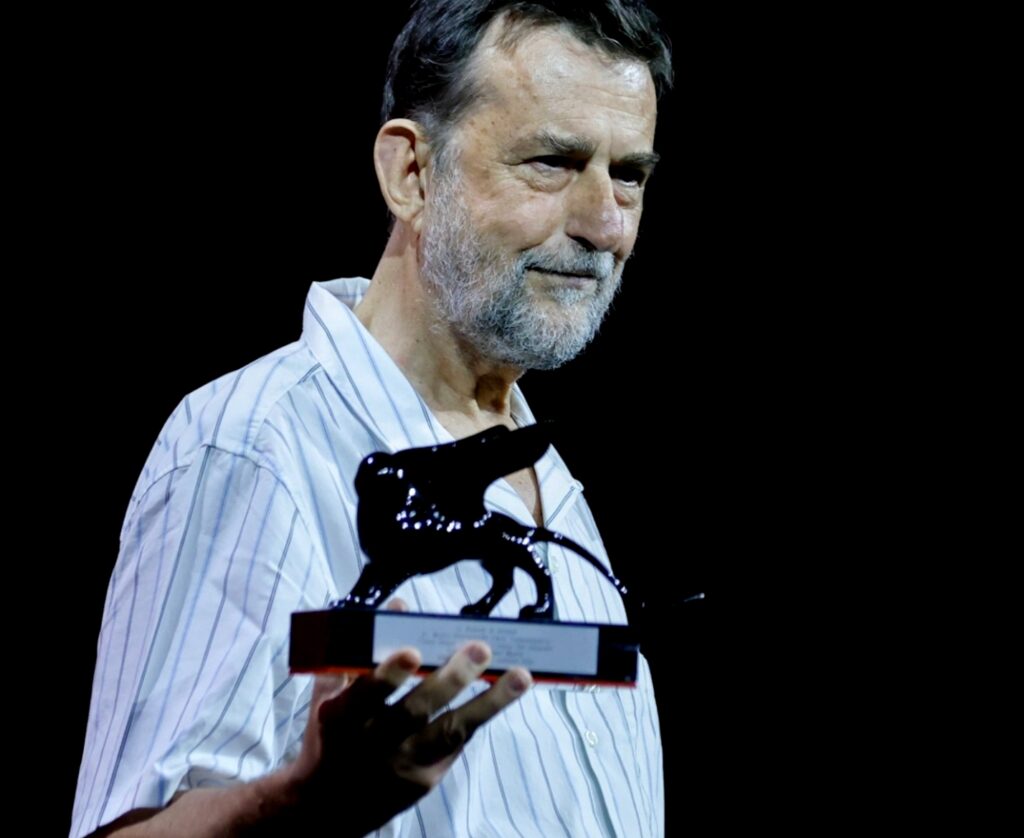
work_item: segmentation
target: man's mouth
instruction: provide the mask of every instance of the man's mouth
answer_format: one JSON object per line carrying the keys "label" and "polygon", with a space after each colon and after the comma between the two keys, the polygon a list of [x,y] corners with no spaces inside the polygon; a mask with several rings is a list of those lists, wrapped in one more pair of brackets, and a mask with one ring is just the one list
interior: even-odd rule
{"label": "man's mouth", "polygon": [[558,271],[539,268],[533,268],[534,271],[543,274],[560,277],[571,280],[595,280],[598,278],[594,275],[589,273],[579,273]]}

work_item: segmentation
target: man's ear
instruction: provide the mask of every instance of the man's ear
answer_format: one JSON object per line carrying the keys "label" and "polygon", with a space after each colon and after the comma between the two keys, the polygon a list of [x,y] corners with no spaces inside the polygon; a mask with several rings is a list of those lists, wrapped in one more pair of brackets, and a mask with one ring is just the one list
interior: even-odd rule
{"label": "man's ear", "polygon": [[407,223],[418,233],[421,228],[427,176],[430,158],[430,147],[422,128],[418,123],[407,119],[394,119],[385,123],[378,132],[374,146],[374,164],[381,192],[392,214],[398,219]]}

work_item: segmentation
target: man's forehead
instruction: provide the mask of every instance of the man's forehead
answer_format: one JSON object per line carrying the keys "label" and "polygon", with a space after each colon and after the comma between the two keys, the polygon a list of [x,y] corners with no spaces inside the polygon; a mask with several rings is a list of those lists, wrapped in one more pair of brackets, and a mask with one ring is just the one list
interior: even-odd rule
{"label": "man's forehead", "polygon": [[579,59],[602,61],[610,66],[621,63],[635,65],[637,72],[635,76],[638,87],[642,82],[642,77],[647,74],[646,67],[639,59],[613,55],[597,46],[586,43],[568,26],[557,24],[529,25],[521,24],[515,27],[505,24],[499,19],[491,24],[478,46],[481,57],[486,56],[493,60],[505,59],[512,61],[527,54],[547,56],[553,67],[566,74]]}
{"label": "man's forehead", "polygon": [[[503,38],[501,20],[492,23],[473,56],[471,73],[478,93],[477,108],[466,117],[469,123],[485,122],[488,128],[499,130],[503,145],[516,144],[561,133],[567,137],[582,137],[590,120],[614,124],[631,146],[646,146],[650,152],[656,116],[656,98],[649,68],[639,59],[614,57],[579,40],[568,28],[555,25],[520,30],[515,39]],[[494,116],[504,117],[498,124],[491,123]]]}

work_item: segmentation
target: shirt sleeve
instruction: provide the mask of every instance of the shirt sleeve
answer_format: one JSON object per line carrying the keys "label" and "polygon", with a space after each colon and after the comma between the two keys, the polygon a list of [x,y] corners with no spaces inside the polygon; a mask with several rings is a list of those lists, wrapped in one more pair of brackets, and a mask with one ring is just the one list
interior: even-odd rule
{"label": "shirt sleeve", "polygon": [[272,471],[245,456],[204,445],[189,463],[154,480],[130,510],[108,594],[101,628],[84,754],[77,789],[71,836],[77,838],[135,808],[165,805],[178,790],[249,781],[275,768],[298,748],[307,713],[311,679],[288,675],[288,640],[290,612],[322,607],[333,594],[323,562],[286,487]]}

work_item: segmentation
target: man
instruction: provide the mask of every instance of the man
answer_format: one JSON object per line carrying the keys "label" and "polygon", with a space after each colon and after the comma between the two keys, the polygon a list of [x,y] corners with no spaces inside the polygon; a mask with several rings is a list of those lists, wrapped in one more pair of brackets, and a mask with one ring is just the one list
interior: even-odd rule
{"label": "man", "polygon": [[[501,424],[512,428],[535,421],[515,383],[526,369],[555,367],[577,354],[598,329],[637,237],[645,183],[653,168],[657,92],[670,82],[668,47],[641,3],[521,4],[435,0],[419,4],[392,52],[374,164],[394,225],[372,280],[335,280],[309,289],[302,339],[188,395],[164,426],[129,504],[105,612],[72,834],[179,835],[282,834],[319,826],[344,835],[649,835],[663,832],[660,743],[650,675],[644,661],[636,691],[578,692],[529,690],[530,673],[514,667],[489,689],[477,681],[491,654],[483,643],[469,643],[444,666],[390,706],[384,702],[419,666],[416,650],[400,650],[363,680],[290,678],[286,669],[289,613],[321,607],[350,590],[364,562],[355,533],[354,469],[367,453],[449,441]],[[607,558],[577,483],[552,449],[534,466],[489,487],[487,504],[525,522],[544,522]],[[623,603],[592,568],[550,549],[557,619],[624,622]],[[475,563],[466,563],[404,584],[393,607],[451,613],[479,598],[490,582]],[[534,594],[529,582],[520,578],[494,614],[513,617]]]}

